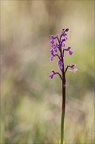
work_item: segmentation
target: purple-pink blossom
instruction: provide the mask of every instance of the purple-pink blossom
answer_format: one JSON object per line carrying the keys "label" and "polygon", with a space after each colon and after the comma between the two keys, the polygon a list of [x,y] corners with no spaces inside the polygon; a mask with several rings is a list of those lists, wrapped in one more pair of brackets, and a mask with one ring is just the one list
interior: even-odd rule
{"label": "purple-pink blossom", "polygon": [[53,73],[48,76],[52,79],[53,79],[54,74]]}
{"label": "purple-pink blossom", "polygon": [[53,72],[48,76],[52,79],[53,78],[55,74],[56,74],[54,70],[50,71]]}
{"label": "purple-pink blossom", "polygon": [[69,54],[72,55],[73,53],[73,51],[71,50],[69,50]]}
{"label": "purple-pink blossom", "polygon": [[72,64],[74,65],[71,65],[72,71],[75,73],[78,69],[74,66],[76,66],[76,64]]}
{"label": "purple-pink blossom", "polygon": [[63,64],[61,60],[58,60],[58,66],[61,71],[63,68]]}
{"label": "purple-pink blossom", "polygon": [[72,52],[71,47],[67,47],[69,48],[66,48],[63,50],[68,51],[69,55],[72,55],[73,54],[73,50]]}
{"label": "purple-pink blossom", "polygon": [[54,44],[54,40],[52,38],[50,41],[51,44]]}
{"label": "purple-pink blossom", "polygon": [[76,64],[71,64],[73,65],[67,65],[66,68],[65,72],[69,69],[67,68],[71,68],[74,73],[79,69],[76,68]]}
{"label": "purple-pink blossom", "polygon": [[73,68],[73,72],[75,73],[78,69],[77,68]]}

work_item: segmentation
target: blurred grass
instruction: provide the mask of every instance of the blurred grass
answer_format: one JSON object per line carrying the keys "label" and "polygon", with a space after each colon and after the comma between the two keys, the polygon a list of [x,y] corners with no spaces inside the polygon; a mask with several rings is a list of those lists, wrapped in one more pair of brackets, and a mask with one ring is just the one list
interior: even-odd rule
{"label": "blurred grass", "polygon": [[71,46],[75,54],[71,57],[66,53],[65,64],[77,63],[78,72],[74,74],[69,70],[66,75],[67,79],[67,97],[66,108],[65,131],[65,144],[94,144],[95,140],[95,135],[94,131],[95,127],[94,114],[94,99],[95,92],[94,88],[95,82],[95,77],[94,73],[95,69],[94,62],[95,61],[94,52],[95,41],[94,40],[95,36],[94,29],[94,11],[95,13],[94,1],[46,1],[42,0],[38,1],[30,0],[32,1],[20,1],[0,0],[1,8],[1,68],[2,66],[1,75],[1,116],[0,115],[1,123],[1,135],[0,140],[1,144],[58,144],[60,137],[60,127],[61,105],[61,82],[59,77],[55,76],[53,80],[49,80],[49,74],[53,68],[56,72],[58,69],[56,64],[57,62],[56,58],[52,64],[49,60],[50,54],[49,52],[50,50],[49,38],[51,34],[56,34],[60,33],[62,28],[69,27],[68,39],[67,46]]}

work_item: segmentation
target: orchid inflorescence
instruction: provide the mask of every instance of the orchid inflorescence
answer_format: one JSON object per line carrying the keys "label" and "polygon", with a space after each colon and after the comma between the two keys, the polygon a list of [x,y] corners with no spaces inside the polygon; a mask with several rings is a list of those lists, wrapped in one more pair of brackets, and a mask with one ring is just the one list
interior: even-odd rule
{"label": "orchid inflorescence", "polygon": [[65,44],[67,40],[67,32],[70,30],[68,28],[64,29],[63,28],[62,32],[58,38],[58,35],[56,36],[51,35],[50,38],[51,38],[50,43],[51,43],[51,47],[52,47],[50,51],[51,54],[50,61],[53,61],[54,57],[58,57],[58,62],[57,62],[59,70],[60,68],[61,73],[60,75],[60,72],[55,72],[53,69],[52,72],[49,77],[52,79],[53,79],[54,75],[58,74],[60,77],[62,81],[62,108],[61,123],[61,144],[63,144],[64,138],[64,123],[65,115],[66,95],[66,77],[65,75],[67,71],[69,68],[75,73],[77,71],[76,64],[68,65],[67,65],[65,69],[64,64],[64,60],[65,52],[69,52],[67,53],[71,56],[73,53],[73,51],[72,51],[70,46],[66,48],[66,45]]}
{"label": "orchid inflorescence", "polygon": [[[68,69],[69,68],[71,68],[74,73],[77,71],[76,64],[68,65],[67,65],[65,69],[64,67],[64,52],[68,52],[70,56],[71,55],[73,54],[73,51],[72,51],[70,46],[66,48],[65,45],[66,40],[67,42],[67,32],[70,30],[68,28],[64,29],[63,29],[61,34],[59,38],[58,35],[56,36],[51,35],[50,38],[51,40],[50,41],[52,49],[51,48],[50,52],[52,56],[50,57],[50,61],[53,61],[54,57],[58,57],[58,66],[61,71],[64,71],[65,74]],[[55,72],[53,69],[52,72],[49,77],[52,79],[56,73],[57,74],[60,76],[61,80],[62,78],[62,77],[60,73],[59,72]]]}

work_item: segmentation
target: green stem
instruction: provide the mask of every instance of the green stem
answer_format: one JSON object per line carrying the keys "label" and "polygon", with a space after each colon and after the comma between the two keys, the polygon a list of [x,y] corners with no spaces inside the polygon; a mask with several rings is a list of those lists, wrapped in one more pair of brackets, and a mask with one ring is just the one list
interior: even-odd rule
{"label": "green stem", "polygon": [[64,115],[62,111],[61,120],[61,144],[63,144],[64,136]]}
{"label": "green stem", "polygon": [[65,74],[63,70],[62,75],[63,75],[62,88],[62,109],[61,122],[61,144],[63,144],[64,138],[64,126],[65,112],[65,108],[66,94],[66,85]]}

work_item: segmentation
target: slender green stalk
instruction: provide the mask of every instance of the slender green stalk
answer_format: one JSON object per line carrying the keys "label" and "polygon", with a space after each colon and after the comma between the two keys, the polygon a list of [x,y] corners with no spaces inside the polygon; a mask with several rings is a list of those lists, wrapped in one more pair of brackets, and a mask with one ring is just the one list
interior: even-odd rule
{"label": "slender green stalk", "polygon": [[62,111],[61,120],[61,144],[63,144],[64,136],[64,115]]}
{"label": "slender green stalk", "polygon": [[63,78],[62,83],[62,108],[61,121],[61,144],[63,144],[64,138],[64,127],[65,113],[65,108],[66,94],[66,86],[65,73],[63,68],[62,74]]}

